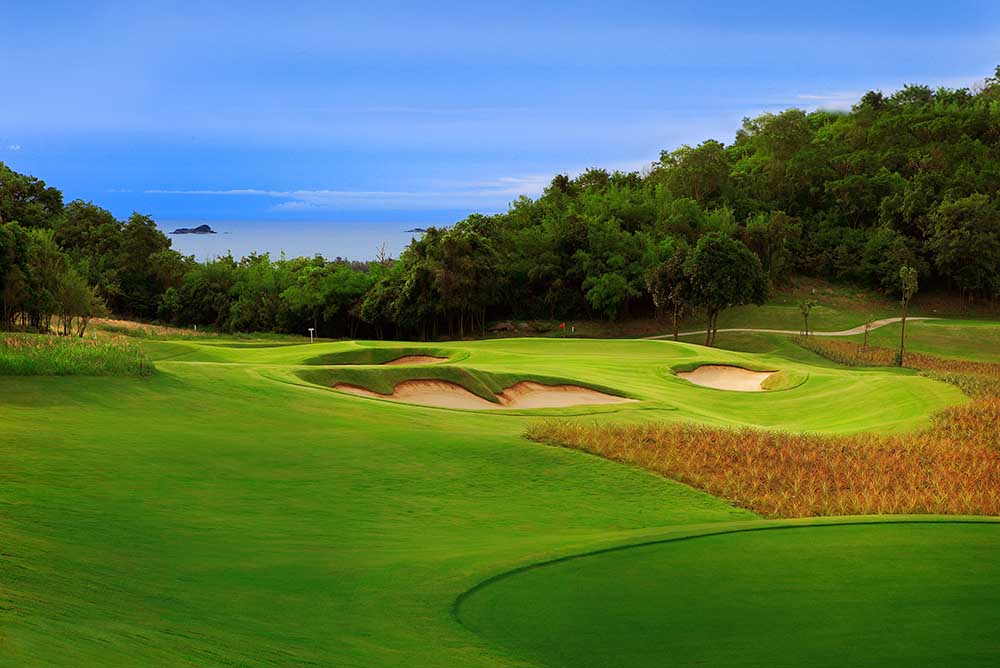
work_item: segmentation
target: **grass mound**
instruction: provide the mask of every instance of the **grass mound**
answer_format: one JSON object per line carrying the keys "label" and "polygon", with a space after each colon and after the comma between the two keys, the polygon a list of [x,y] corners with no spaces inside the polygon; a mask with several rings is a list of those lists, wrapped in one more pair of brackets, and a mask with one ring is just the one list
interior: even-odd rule
{"label": "grass mound", "polygon": [[450,359],[455,353],[444,350],[412,347],[394,348],[378,346],[380,347],[357,347],[349,350],[323,354],[303,360],[302,364],[311,365],[382,365],[404,357],[432,357]]}
{"label": "grass mound", "polygon": [[651,668],[665,665],[746,667],[775,666],[867,666],[952,667],[992,665],[997,653],[995,630],[1000,618],[1000,523],[985,521],[981,523],[914,522],[861,524],[724,532],[607,551],[546,564],[494,580],[462,598],[457,613],[461,622],[503,651],[532,665],[573,668]]}
{"label": "grass mound", "polygon": [[144,376],[154,372],[154,366],[145,353],[142,346],[123,337],[97,339],[31,334],[2,334],[0,338],[0,375],[83,375],[106,376]]}

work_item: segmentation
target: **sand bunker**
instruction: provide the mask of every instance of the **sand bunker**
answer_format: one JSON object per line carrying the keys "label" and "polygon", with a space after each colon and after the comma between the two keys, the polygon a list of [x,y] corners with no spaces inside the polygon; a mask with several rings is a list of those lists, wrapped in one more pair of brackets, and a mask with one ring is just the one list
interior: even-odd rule
{"label": "sand bunker", "polygon": [[400,365],[423,364],[428,364],[447,361],[449,359],[445,357],[439,357],[427,355],[407,355],[390,361],[384,362],[383,365]]}
{"label": "sand bunker", "polygon": [[754,392],[765,391],[762,385],[766,379],[777,372],[773,371],[760,372],[732,366],[718,365],[704,365],[692,371],[684,372],[677,372],[677,376],[698,385],[718,389],[748,392]]}
{"label": "sand bunker", "polygon": [[513,409],[554,408],[583,405],[609,404],[630,402],[634,400],[607,394],[583,387],[571,385],[549,386],[527,381],[517,383],[497,395],[500,403],[491,402],[454,383],[437,380],[407,380],[396,385],[392,394],[384,395],[354,385],[339,383],[333,389],[365,397],[386,399],[402,402],[437,407],[467,409]]}

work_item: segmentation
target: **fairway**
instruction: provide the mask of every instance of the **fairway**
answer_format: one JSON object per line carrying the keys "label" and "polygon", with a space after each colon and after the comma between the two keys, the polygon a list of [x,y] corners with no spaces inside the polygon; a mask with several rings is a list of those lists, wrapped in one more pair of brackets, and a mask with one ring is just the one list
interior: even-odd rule
{"label": "fairway", "polygon": [[[751,355],[664,341],[506,340],[425,345],[410,343],[250,343],[212,339],[144,342],[158,368],[150,378],[0,377],[0,476],[4,489],[0,517],[0,665],[215,666],[508,666],[509,647],[464,628],[451,612],[456,598],[486,579],[520,566],[717,525],[730,527],[758,520],[754,514],[671,480],[585,454],[525,441],[524,427],[542,417],[628,422],[688,421],[839,433],[867,430],[903,431],[922,427],[934,411],[966,401],[956,388],[903,370],[833,368],[773,355]],[[446,379],[482,396],[524,381],[579,385],[635,400],[611,405],[481,411],[423,407],[337,392],[332,385],[343,381],[380,392],[413,378]],[[675,375],[707,363],[782,372],[785,382],[766,392],[736,392],[696,386]],[[404,355],[448,358],[429,365],[384,365]],[[780,569],[760,572],[759,586],[783,587]],[[732,559],[746,549],[734,536],[717,558]],[[663,547],[661,572],[682,557]],[[790,632],[772,619],[773,644]]]}
{"label": "fairway", "polygon": [[462,600],[457,613],[462,622],[513,656],[547,667],[640,668],[656,666],[983,666],[1000,651],[995,631],[1000,621],[1000,523],[965,524],[914,522],[802,527],[715,534],[612,551],[544,565],[488,583]]}

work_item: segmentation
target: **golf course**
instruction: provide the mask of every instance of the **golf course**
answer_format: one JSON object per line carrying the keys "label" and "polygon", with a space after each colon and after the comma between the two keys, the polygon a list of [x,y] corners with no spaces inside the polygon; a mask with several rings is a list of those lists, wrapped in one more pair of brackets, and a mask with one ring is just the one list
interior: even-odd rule
{"label": "golf course", "polygon": [[[876,432],[892,439],[928,429],[937,413],[962,407],[970,400],[955,386],[908,369],[845,367],[786,342],[788,355],[743,353],[663,340],[504,339],[433,344],[164,336],[140,341],[157,370],[146,376],[0,376],[0,482],[0,666],[599,666],[988,665],[1000,654],[1000,524],[992,517],[926,515],[824,516],[777,520],[642,468],[523,437],[532,424],[685,425],[841,436]],[[421,405],[397,388],[421,383],[474,397],[473,408]],[[758,387],[708,388],[684,377],[702,368],[744,370]],[[545,399],[525,407],[503,399],[518,384]]]}

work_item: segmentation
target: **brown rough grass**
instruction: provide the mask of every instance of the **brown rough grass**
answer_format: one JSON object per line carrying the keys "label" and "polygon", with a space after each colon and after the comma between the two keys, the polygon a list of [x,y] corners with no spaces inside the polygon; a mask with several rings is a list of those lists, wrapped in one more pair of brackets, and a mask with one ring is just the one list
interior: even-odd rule
{"label": "brown rough grass", "polygon": [[755,429],[725,429],[679,424],[615,426],[551,420],[530,426],[526,436],[537,441],[576,449],[643,468],[705,491],[765,516],[778,518],[862,514],[1000,514],[1000,397],[978,398],[964,406],[944,411],[935,418],[934,426],[918,434],[891,436],[868,434],[845,436],[796,435]]}

